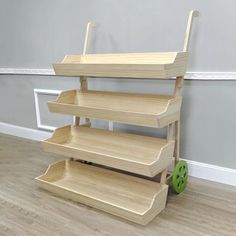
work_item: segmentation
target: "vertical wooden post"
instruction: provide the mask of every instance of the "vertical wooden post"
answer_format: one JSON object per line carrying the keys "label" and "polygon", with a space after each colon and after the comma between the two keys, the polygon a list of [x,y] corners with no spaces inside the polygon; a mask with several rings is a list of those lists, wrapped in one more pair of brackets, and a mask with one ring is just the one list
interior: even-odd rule
{"label": "vertical wooden post", "polygon": [[160,183],[162,184],[166,184],[167,174],[167,169],[164,169],[161,173]]}
{"label": "vertical wooden post", "polygon": [[172,123],[168,125],[167,128],[167,140],[168,142],[174,140],[175,138],[174,133],[175,135],[175,123]]}
{"label": "vertical wooden post", "polygon": [[179,159],[180,153],[180,119],[178,119],[175,123],[175,147],[174,151],[175,163],[176,164]]}
{"label": "vertical wooden post", "polygon": [[191,38],[192,29],[193,19],[194,17],[198,17],[199,16],[199,12],[195,10],[192,10],[189,14],[189,16],[187,26],[185,37],[183,51],[186,52],[189,50],[190,36]]}
{"label": "vertical wooden post", "polygon": [[[167,141],[169,142],[173,140],[175,140],[175,123],[172,123],[168,125],[167,128]],[[161,173],[161,176],[160,183],[165,184],[169,184],[170,180],[171,180],[169,175],[168,179],[167,177],[167,169]],[[176,148],[176,143],[175,146]],[[165,174],[165,178],[164,176]]]}
{"label": "vertical wooden post", "polygon": [[[169,131],[167,132],[171,133],[171,137],[175,139],[175,151],[174,149],[175,165],[179,159],[180,153],[180,116],[179,119],[173,124],[173,128],[172,126],[168,128]],[[190,41],[192,31],[193,19],[194,17],[198,17],[199,13],[198,11],[192,10],[189,15],[186,31],[185,35],[183,51],[188,53]],[[184,77],[182,76],[176,78],[174,93],[175,98],[176,97],[181,95],[182,87],[183,87]]]}
{"label": "vertical wooden post", "polygon": [[[178,120],[173,123],[173,138],[175,141],[175,147],[174,151],[175,163],[176,164],[179,159],[180,153],[180,118],[179,116]],[[180,96],[181,94],[182,89],[184,80],[184,78],[182,75],[181,77],[177,77],[176,79],[174,93],[174,97]]]}
{"label": "vertical wooden post", "polygon": [[[95,25],[94,23],[90,22],[87,25],[86,31],[84,44],[83,51],[83,55],[84,55],[88,53],[90,49],[91,39],[92,29]],[[82,91],[86,91],[88,89],[87,78],[86,76],[81,76],[80,79],[80,88]],[[80,124],[80,117],[75,117],[75,125],[79,126]],[[89,126],[91,125],[90,120],[89,118],[86,118],[86,122]]]}
{"label": "vertical wooden post", "polygon": [[181,95],[181,93],[184,81],[184,77],[182,76],[178,77],[176,77],[176,79],[174,91],[174,96],[176,97]]}

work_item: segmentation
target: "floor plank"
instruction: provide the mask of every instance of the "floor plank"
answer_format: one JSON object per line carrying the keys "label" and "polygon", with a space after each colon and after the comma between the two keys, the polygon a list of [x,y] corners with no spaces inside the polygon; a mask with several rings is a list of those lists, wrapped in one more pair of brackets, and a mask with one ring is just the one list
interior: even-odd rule
{"label": "floor plank", "polygon": [[156,236],[160,235],[164,236],[181,235],[181,236],[216,235],[225,236],[236,235],[236,188],[207,181],[191,178],[188,186],[184,194],[176,195],[170,192],[168,198],[167,208],[149,224],[146,227],[138,225],[86,206],[54,196],[52,194],[38,188],[34,178],[44,173],[49,163],[64,159],[64,157],[46,153],[42,150],[41,145],[37,142],[6,135],[0,134],[0,235],[3,236],[25,235],[50,236],[58,235],[63,236],[121,236]]}

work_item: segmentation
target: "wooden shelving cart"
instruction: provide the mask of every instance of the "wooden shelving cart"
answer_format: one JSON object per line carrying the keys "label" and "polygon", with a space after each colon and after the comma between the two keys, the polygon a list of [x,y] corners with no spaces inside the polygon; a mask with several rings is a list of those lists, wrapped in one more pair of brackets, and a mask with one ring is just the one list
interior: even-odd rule
{"label": "wooden shelving cart", "polygon": [[[84,51],[83,55],[70,55],[65,57],[62,63],[54,64],[55,75],[70,76],[81,76],[81,86],[80,90],[63,91],[56,100],[48,103],[49,111],[76,116],[75,124],[56,129],[51,138],[42,142],[45,150],[69,157],[69,159],[55,163],[49,166],[45,174],[36,178],[41,187],[59,195],[97,208],[137,223],[145,225],[165,208],[168,189],[168,184],[172,184],[175,191],[179,194],[186,187],[188,175],[187,163],[179,160],[180,128],[181,90],[187,65],[189,43],[191,32],[193,17],[198,16],[198,11],[190,11],[183,52],[143,53],[113,54],[87,54],[90,33],[92,25],[88,23],[85,41]],[[98,77],[104,77],[152,79],[167,79],[175,77],[176,79],[174,92],[172,96],[163,95],[109,92],[87,90],[87,76]],[[93,128],[89,119],[101,119],[124,123],[157,128],[167,127],[167,135],[166,139]],[[175,167],[172,175],[167,175],[167,168],[175,160]],[[160,182],[145,177],[153,177],[160,174]],[[86,124],[80,125],[80,117],[86,117]],[[86,164],[92,162],[93,166]]]}

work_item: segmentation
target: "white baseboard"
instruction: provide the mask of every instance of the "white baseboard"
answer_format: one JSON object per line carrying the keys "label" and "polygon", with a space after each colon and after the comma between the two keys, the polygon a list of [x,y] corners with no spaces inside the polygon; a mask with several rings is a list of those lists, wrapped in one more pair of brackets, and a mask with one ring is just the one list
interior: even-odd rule
{"label": "white baseboard", "polygon": [[[227,81],[236,80],[236,72],[216,72],[218,71],[209,72],[193,71],[195,72],[188,71],[186,74],[185,79],[188,80],[207,80],[218,81],[216,80],[223,81]],[[45,69],[31,68],[0,68],[0,76],[1,74],[18,75],[32,75],[51,76],[55,76],[55,74],[54,70],[49,68]]]}
{"label": "white baseboard", "polygon": [[209,164],[205,163],[198,162],[189,160],[186,160],[188,164],[189,171],[189,175],[193,177],[199,178],[212,181],[229,185],[236,186],[236,169],[227,168],[219,166]]}
{"label": "white baseboard", "polygon": [[[190,176],[203,179],[212,181],[229,185],[236,186],[236,169],[232,169],[218,166],[199,162],[188,160],[186,160],[188,164]],[[35,140],[40,141],[47,138],[51,136],[51,132],[46,132],[38,130],[26,128],[9,124],[0,122],[0,133],[3,133],[20,137]]]}
{"label": "white baseboard", "polygon": [[33,140],[40,141],[44,139],[46,139],[52,135],[50,134],[52,133],[43,131],[27,128],[10,124],[0,122],[0,133],[8,134],[11,135],[16,136]]}

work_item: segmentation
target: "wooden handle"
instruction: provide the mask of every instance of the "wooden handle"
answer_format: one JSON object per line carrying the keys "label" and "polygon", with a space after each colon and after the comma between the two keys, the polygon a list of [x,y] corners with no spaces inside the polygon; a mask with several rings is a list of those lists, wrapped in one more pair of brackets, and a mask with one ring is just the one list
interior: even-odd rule
{"label": "wooden handle", "polygon": [[[83,49],[83,55],[86,55],[89,51],[91,48],[91,44],[90,46],[91,40],[92,28],[96,26],[96,24],[92,22],[88,22],[87,25],[86,31],[84,44]],[[80,89],[83,90],[87,90],[88,88],[87,77],[83,76],[81,76],[80,79]],[[80,124],[80,117],[74,117],[74,121],[75,125],[79,126]],[[90,119],[86,118],[86,123],[90,125],[91,125]]]}
{"label": "wooden handle", "polygon": [[91,22],[88,22],[86,30],[84,45],[83,51],[83,55],[87,54],[90,48],[90,44],[91,38],[92,28],[95,27],[95,23]]}
{"label": "wooden handle", "polygon": [[189,45],[192,29],[193,19],[194,17],[198,17],[199,15],[199,11],[195,10],[191,10],[193,11],[190,11],[188,20],[186,32],[185,36],[184,45],[183,51],[186,52],[189,50]]}

